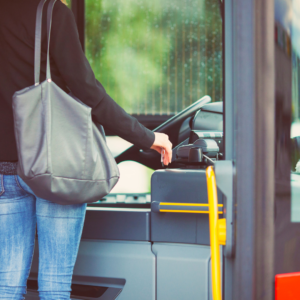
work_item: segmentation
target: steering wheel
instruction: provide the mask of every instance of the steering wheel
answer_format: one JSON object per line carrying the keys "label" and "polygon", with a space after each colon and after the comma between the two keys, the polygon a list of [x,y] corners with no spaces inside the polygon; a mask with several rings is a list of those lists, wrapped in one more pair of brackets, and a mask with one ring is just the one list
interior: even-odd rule
{"label": "steering wheel", "polygon": [[[167,134],[174,148],[178,145],[178,141],[179,133],[182,123],[188,118],[194,116],[197,111],[206,104],[210,102],[211,98],[209,96],[205,96],[200,99],[174,116],[169,119],[165,122],[152,131],[159,132]],[[160,155],[155,151],[151,149],[144,151],[135,146],[134,145],[117,156],[116,160],[118,164],[124,161],[135,161],[155,170],[162,168],[160,160]],[[173,151],[173,157],[175,160],[175,151]]]}

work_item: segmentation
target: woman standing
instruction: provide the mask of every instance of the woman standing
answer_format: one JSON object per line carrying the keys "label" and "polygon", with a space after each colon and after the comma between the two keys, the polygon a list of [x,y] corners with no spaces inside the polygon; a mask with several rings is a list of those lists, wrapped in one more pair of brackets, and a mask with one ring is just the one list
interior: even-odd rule
{"label": "woman standing", "polygon": [[[0,2],[0,139],[1,143],[0,152],[0,299],[22,299],[26,291],[26,282],[29,275],[33,253],[36,227],[38,232],[39,254],[39,270],[38,279],[40,299],[46,300],[65,299],[70,299],[70,289],[73,270],[77,255],[85,214],[86,204],[63,206],[37,197],[17,174],[16,170],[18,157],[14,133],[12,102],[12,97],[15,92],[34,84],[34,60],[35,20],[37,8],[40,0],[8,0]],[[160,152],[163,148],[166,152],[164,160],[166,166],[171,160],[171,143],[166,135],[149,131],[135,119],[129,115],[111,99],[100,82],[96,80],[93,72],[83,52],[80,44],[76,25],[72,12],[58,0],[54,7],[50,51],[52,79],[59,87],[75,96],[92,108],[92,113],[95,120],[119,136],[141,148],[151,148]],[[41,81],[45,80],[46,55],[47,51],[46,18],[44,13],[43,21]]]}

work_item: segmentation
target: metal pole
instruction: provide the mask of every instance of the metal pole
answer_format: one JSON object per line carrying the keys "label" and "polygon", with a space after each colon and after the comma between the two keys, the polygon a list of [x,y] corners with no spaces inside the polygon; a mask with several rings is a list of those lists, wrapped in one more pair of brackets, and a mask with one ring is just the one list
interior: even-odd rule
{"label": "metal pole", "polygon": [[236,106],[236,198],[236,255],[234,265],[234,299],[239,300],[273,300],[274,214],[274,129],[274,39],[274,17],[273,0],[233,0],[233,41],[234,61],[233,65],[234,75],[234,99]]}

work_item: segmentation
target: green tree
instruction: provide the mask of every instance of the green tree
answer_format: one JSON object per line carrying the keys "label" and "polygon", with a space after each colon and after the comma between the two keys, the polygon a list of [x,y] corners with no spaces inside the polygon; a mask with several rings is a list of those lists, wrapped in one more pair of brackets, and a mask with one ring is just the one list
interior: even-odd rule
{"label": "green tree", "polygon": [[222,43],[221,20],[218,0],[86,0],[86,54],[96,75],[111,96],[130,113],[153,114],[166,114],[175,113],[181,110],[207,93],[216,101],[222,100]]}

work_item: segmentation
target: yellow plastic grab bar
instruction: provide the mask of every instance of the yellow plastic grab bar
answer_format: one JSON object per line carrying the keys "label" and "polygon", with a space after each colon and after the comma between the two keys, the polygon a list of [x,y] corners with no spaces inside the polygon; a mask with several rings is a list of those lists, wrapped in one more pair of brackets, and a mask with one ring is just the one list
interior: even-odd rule
{"label": "yellow plastic grab bar", "polygon": [[215,174],[212,166],[209,166],[206,171],[207,185],[208,194],[209,212],[210,239],[211,249],[212,288],[213,300],[222,300],[221,275],[220,248],[220,245],[226,245],[226,219],[218,219],[218,205],[217,190]]}
{"label": "yellow plastic grab bar", "polygon": [[[159,212],[180,213],[190,213],[205,214],[209,214],[209,204],[197,203],[171,203],[161,202],[159,203],[158,204],[158,208]],[[221,204],[219,205],[218,206],[218,214],[223,214],[223,205]]]}

